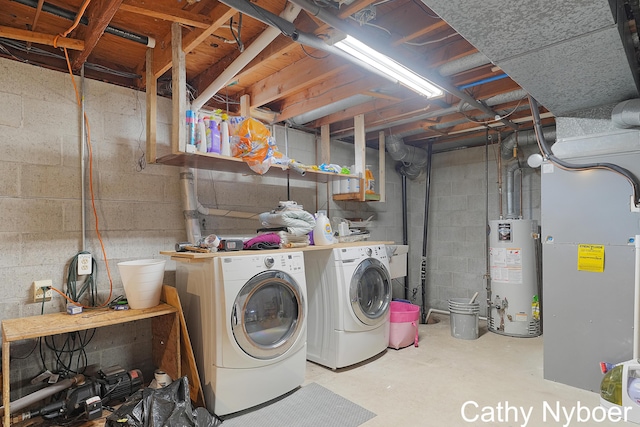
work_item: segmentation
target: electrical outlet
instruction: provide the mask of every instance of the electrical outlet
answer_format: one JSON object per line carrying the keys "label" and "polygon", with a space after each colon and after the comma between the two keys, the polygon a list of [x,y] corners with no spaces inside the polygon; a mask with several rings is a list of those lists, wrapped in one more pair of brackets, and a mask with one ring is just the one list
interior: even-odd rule
{"label": "electrical outlet", "polygon": [[33,282],[33,288],[34,302],[38,302],[47,301],[51,300],[53,295],[52,286],[52,282],[51,278],[46,280],[39,280]]}
{"label": "electrical outlet", "polygon": [[77,259],[77,275],[88,275],[92,273],[92,258],[91,254],[87,253],[78,254]]}

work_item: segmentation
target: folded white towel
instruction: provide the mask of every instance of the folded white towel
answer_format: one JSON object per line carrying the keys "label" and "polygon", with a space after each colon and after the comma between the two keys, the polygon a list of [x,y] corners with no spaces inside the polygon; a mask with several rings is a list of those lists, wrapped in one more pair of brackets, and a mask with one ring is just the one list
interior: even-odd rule
{"label": "folded white towel", "polygon": [[287,231],[292,234],[298,236],[305,235],[312,231],[315,225],[315,218],[307,211],[295,209],[297,210],[288,210],[277,212],[266,212],[259,215],[259,219],[264,227],[272,228],[281,227],[287,227]]}

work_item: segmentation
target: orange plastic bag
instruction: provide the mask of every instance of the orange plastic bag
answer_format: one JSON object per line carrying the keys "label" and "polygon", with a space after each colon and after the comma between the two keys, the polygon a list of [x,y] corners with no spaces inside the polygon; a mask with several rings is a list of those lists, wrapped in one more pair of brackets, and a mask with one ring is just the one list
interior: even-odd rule
{"label": "orange plastic bag", "polygon": [[252,118],[248,118],[241,122],[230,139],[232,156],[239,158],[246,162],[253,171],[259,174],[263,174],[267,172],[271,164],[272,157],[282,157],[282,154],[277,151],[277,148],[268,128],[263,124],[257,120]]}

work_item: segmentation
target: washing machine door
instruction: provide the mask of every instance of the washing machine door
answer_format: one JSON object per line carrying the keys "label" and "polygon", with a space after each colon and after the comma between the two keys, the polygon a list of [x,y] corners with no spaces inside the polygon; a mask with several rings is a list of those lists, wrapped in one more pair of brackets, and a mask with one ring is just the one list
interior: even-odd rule
{"label": "washing machine door", "polygon": [[383,263],[374,258],[367,258],[358,265],[352,277],[350,284],[350,296],[351,306],[357,318],[363,323],[367,325],[374,325],[380,322],[379,320],[389,309],[391,297],[391,279],[388,270]]}
{"label": "washing machine door", "polygon": [[279,271],[269,270],[258,274],[249,280],[242,288],[236,298],[232,312],[231,321],[232,331],[236,341],[243,351],[255,358],[265,360],[277,358],[285,353],[297,340],[303,330],[303,326],[305,306],[304,297],[298,284],[289,274]]}

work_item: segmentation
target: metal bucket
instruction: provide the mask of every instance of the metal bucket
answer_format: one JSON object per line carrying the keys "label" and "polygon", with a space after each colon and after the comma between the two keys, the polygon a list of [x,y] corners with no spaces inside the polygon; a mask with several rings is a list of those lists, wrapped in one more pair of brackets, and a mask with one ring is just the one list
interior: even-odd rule
{"label": "metal bucket", "polygon": [[479,334],[479,328],[478,324],[479,320],[479,302],[469,303],[469,298],[453,298],[448,301],[449,305],[450,319],[451,334],[454,338],[470,340],[477,339]]}

